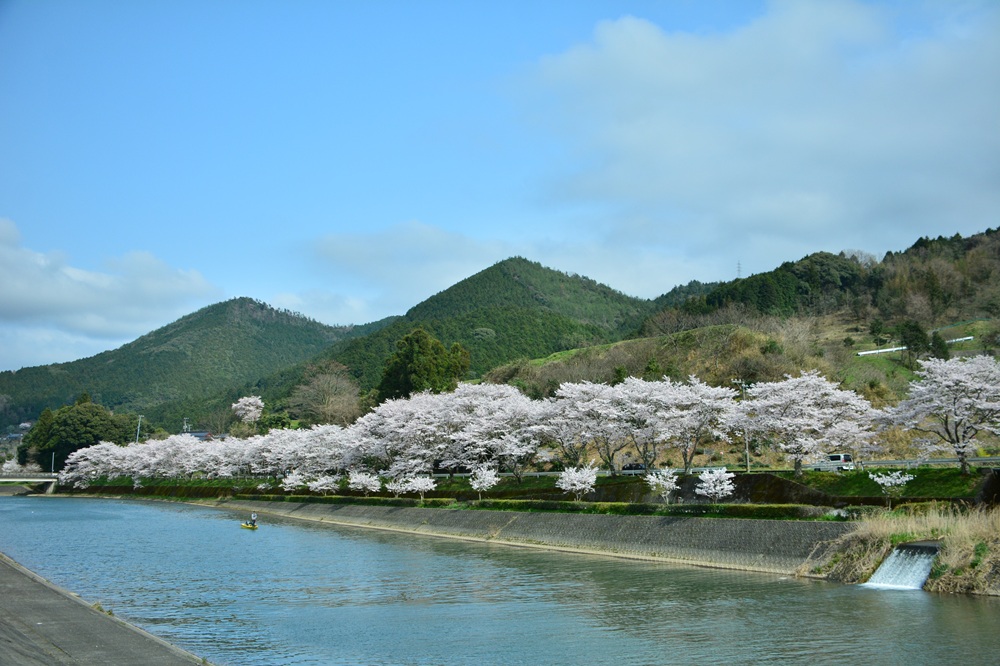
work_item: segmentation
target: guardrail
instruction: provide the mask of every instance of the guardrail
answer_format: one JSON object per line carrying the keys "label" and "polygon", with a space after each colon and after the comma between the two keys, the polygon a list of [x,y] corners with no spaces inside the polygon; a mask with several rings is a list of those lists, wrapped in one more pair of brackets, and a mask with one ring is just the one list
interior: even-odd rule
{"label": "guardrail", "polygon": [[[956,465],[960,464],[960,459],[956,457],[954,458],[935,458],[904,460],[884,460],[862,461],[864,465],[871,467],[904,467],[908,469],[921,466],[940,465]],[[970,457],[966,460],[971,464],[1000,465],[1000,457]]]}
{"label": "guardrail", "polygon": [[[903,351],[907,350],[907,346],[898,346],[896,347],[857,352],[857,356],[861,356],[874,355],[899,351]],[[971,341],[975,338],[972,336],[966,336],[964,337],[946,340],[946,344],[953,344],[961,342]]]}
{"label": "guardrail", "polygon": [[58,478],[58,473],[21,473],[19,474],[0,474],[0,481],[10,480],[25,481],[32,481],[36,480],[43,481],[53,480]]}

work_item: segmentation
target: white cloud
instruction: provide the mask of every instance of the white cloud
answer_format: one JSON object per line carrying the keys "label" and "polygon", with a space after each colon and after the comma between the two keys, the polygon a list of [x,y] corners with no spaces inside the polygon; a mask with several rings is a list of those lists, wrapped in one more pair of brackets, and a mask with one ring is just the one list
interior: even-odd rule
{"label": "white cloud", "polygon": [[22,368],[73,361],[82,358],[88,357],[119,346],[129,340],[114,340],[78,335],[47,327],[0,325],[0,370],[18,370]]}
{"label": "white cloud", "polygon": [[[726,34],[695,35],[671,33],[643,19],[628,17],[598,24],[592,41],[540,61],[526,89],[526,103],[566,145],[578,168],[554,178],[548,196],[562,205],[598,204],[604,212],[589,223],[623,244],[636,241],[637,232],[648,243],[670,246],[677,257],[717,253],[733,266],[740,255],[758,271],[814,251],[857,247],[874,251],[903,249],[922,235],[974,233],[994,225],[1000,205],[1000,134],[996,130],[996,111],[1000,103],[1000,27],[999,12],[987,4],[972,13],[933,19],[919,31],[903,32],[889,8],[848,2],[775,2],[762,18]],[[717,279],[703,273],[688,278]]]}
{"label": "white cloud", "polygon": [[[174,269],[148,253],[136,252],[108,261],[106,272],[87,271],[73,266],[65,255],[60,253],[40,253],[21,246],[19,233],[13,221],[0,219],[0,316],[7,349],[5,356],[22,359],[27,357],[42,363],[74,359],[73,354],[87,349],[91,354],[106,349],[109,341],[126,342],[191,311],[193,304],[204,305],[206,299],[218,296],[218,291],[204,280],[198,272]],[[13,348],[31,349],[32,340],[37,348],[46,348],[46,359],[34,354],[14,355]]]}
{"label": "white cloud", "polygon": [[[313,247],[316,259],[337,284],[337,291],[351,295],[339,297],[342,307],[350,306],[356,315],[375,314],[374,319],[390,314],[402,314],[411,307],[440,291],[496,262],[518,253],[518,244],[499,240],[481,240],[468,235],[421,222],[412,221],[368,233],[343,233],[331,234],[317,240]],[[354,319],[355,324],[372,319]]]}

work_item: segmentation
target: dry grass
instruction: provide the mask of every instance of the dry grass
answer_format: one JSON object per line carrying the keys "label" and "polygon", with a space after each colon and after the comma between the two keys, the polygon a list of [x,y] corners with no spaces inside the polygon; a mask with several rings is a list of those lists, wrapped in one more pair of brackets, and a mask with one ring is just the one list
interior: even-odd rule
{"label": "dry grass", "polygon": [[896,544],[926,540],[941,542],[941,548],[930,577],[925,587],[928,591],[981,594],[1000,596],[1000,507],[962,511],[947,507],[933,505],[918,512],[912,511],[886,512],[875,514],[858,522],[856,530],[840,539],[831,550],[833,554],[822,563],[811,563],[810,573],[824,575],[832,580],[855,583],[867,580]]}

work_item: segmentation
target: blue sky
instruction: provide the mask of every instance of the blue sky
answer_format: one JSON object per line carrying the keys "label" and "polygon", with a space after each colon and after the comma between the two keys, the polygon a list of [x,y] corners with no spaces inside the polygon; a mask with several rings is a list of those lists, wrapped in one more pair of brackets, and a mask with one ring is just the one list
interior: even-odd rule
{"label": "blue sky", "polygon": [[482,2],[426,1],[0,0],[0,370],[74,360],[119,346],[205,305],[247,295],[330,324],[364,323],[398,313],[504,258],[520,255],[555,269],[588,276],[630,295],[653,298],[691,280],[715,281],[762,272],[819,250],[860,250],[877,256],[906,248],[922,235],[970,235],[998,225],[1000,203],[1000,4],[988,1],[797,2],[625,1]]}

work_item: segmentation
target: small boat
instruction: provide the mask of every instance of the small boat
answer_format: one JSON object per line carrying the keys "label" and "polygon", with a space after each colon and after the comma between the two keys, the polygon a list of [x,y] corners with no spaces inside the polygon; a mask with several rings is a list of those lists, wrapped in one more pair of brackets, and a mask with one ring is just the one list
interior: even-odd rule
{"label": "small boat", "polygon": [[254,530],[258,529],[258,525],[250,523],[251,522],[242,522],[241,524],[241,528],[249,529]]}

